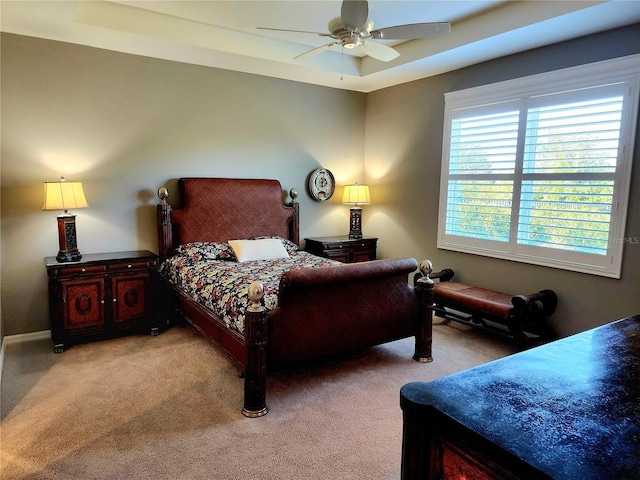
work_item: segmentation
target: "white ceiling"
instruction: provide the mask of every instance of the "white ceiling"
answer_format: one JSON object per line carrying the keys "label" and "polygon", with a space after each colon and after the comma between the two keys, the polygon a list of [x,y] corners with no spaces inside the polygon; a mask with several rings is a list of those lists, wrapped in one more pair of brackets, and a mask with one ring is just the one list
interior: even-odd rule
{"label": "white ceiling", "polygon": [[400,42],[384,41],[400,51],[400,57],[390,62],[382,62],[362,54],[362,49],[343,50],[338,45],[318,55],[298,60],[293,57],[332,40],[321,35],[257,30],[257,26],[327,33],[327,21],[340,14],[342,0],[226,1],[135,1],[130,2],[26,1],[1,0],[0,5],[0,27],[5,32],[85,45],[117,51],[262,75],[363,92],[367,92],[448,71],[506,55],[609,29],[640,22],[640,3],[636,0],[588,1],[575,0],[555,1],[508,1],[500,0],[470,1],[454,0],[444,1],[390,0],[369,2],[369,16],[378,28],[411,23],[432,22],[451,22],[451,33],[445,36]]}

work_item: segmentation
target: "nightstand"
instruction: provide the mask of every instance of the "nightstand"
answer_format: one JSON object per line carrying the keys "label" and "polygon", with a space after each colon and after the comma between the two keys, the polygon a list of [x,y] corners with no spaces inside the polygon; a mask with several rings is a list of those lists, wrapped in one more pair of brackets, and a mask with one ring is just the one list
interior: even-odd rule
{"label": "nightstand", "polygon": [[306,244],[305,249],[309,253],[347,263],[359,262],[372,260],[376,259],[377,238],[369,237],[364,237],[360,239],[351,239],[346,236],[333,236],[329,237],[318,237],[305,239]]}
{"label": "nightstand", "polygon": [[62,353],[67,346],[88,341],[109,338],[147,331],[154,335],[159,334],[159,324],[157,310],[154,301],[157,284],[157,256],[150,251],[129,251],[123,252],[84,255],[80,261],[66,263],[58,262],[55,257],[48,257],[44,259],[48,277],[49,301],[51,332],[55,353]]}

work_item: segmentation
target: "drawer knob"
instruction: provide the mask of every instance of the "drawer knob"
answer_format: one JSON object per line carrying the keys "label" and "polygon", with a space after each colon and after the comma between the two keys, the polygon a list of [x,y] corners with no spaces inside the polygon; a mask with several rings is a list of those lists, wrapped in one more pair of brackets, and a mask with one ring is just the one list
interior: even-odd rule
{"label": "drawer knob", "polygon": [[82,268],[81,271],[81,272],[85,273],[83,272],[86,272],[86,269],[84,268]]}
{"label": "drawer knob", "polygon": [[132,266],[133,265],[129,264],[128,263],[127,268],[132,268]]}

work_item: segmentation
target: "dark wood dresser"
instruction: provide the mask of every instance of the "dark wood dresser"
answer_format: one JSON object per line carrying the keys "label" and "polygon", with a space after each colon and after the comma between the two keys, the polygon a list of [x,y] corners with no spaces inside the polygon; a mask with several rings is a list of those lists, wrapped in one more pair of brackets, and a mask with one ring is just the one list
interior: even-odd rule
{"label": "dark wood dresser", "polygon": [[345,263],[349,263],[376,260],[377,238],[371,237],[365,237],[358,239],[351,239],[346,236],[331,236],[327,237],[305,238],[305,250],[316,255]]}
{"label": "dark wood dresser", "polygon": [[128,251],[122,252],[84,255],[80,261],[65,263],[58,262],[55,257],[45,257],[45,263],[48,277],[51,332],[55,353],[62,353],[67,346],[77,343],[125,335],[145,331],[155,335],[160,331],[156,303],[153,298],[157,287],[157,256],[150,251]]}
{"label": "dark wood dresser", "polygon": [[484,479],[629,480],[640,478],[640,315],[636,315],[465,371],[429,383],[419,382],[407,384],[401,390],[400,400],[404,419],[402,461],[402,479]]}

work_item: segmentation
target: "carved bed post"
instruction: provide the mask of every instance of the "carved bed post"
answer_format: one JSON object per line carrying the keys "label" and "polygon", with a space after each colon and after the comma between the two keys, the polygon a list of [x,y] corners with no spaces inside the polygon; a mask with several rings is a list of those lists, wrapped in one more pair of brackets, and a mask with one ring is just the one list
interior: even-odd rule
{"label": "carved bed post", "polygon": [[249,288],[249,295],[250,303],[245,316],[245,335],[246,355],[244,377],[244,407],[241,414],[251,418],[263,416],[269,412],[266,403],[266,355],[267,333],[267,311],[260,303],[264,293],[263,284],[254,281]]}
{"label": "carved bed post", "polygon": [[298,246],[300,241],[299,234],[299,204],[297,200],[298,192],[296,188],[291,188],[289,193],[292,200],[289,205],[293,209],[294,213],[293,219],[291,220],[290,233],[290,238],[288,238]]}
{"label": "carved bed post", "polygon": [[[173,228],[171,222],[171,207],[166,201],[169,195],[167,187],[160,187],[157,192],[160,202],[157,206],[158,245],[160,264],[168,257],[173,247],[173,238],[172,240]],[[159,323],[165,327],[171,324],[174,319],[174,315],[177,311],[177,300],[174,292],[166,282],[160,281],[158,284],[158,313]],[[158,335],[157,331],[153,335]]]}
{"label": "carved bed post", "polygon": [[171,206],[166,201],[169,195],[168,189],[165,187],[159,187],[157,194],[161,201],[157,206],[158,241],[159,256],[161,261],[165,260],[173,247],[171,216]]}
{"label": "carved bed post", "polygon": [[421,306],[421,316],[420,323],[416,332],[416,337],[415,352],[413,359],[419,362],[424,363],[432,362],[432,336],[433,314],[434,282],[429,276],[432,271],[432,263],[428,260],[423,260],[419,267],[423,276],[416,281],[416,287]]}

